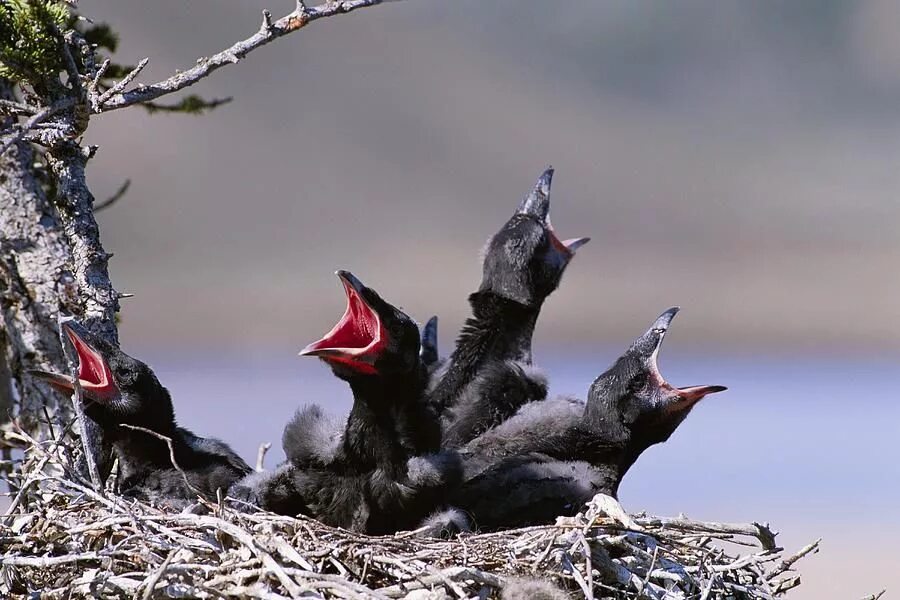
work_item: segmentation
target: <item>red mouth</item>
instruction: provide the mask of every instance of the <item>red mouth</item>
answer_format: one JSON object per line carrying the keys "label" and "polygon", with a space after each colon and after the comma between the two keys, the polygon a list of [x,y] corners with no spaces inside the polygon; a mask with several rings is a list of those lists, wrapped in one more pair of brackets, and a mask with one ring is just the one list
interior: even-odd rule
{"label": "red mouth", "polygon": [[651,380],[667,392],[664,410],[668,413],[678,412],[692,407],[707,395],[727,390],[726,386],[708,385],[692,386],[677,388],[668,383],[659,371],[658,360],[659,346],[650,357],[649,371]]}
{"label": "red mouth", "polygon": [[[80,386],[89,398],[103,402],[111,400],[119,395],[119,391],[107,362],[100,353],[79,336],[70,325],[64,323],[63,327],[77,353],[79,361],[78,370],[78,379]],[[69,376],[46,372],[35,372],[36,375],[46,380],[57,389],[69,394],[74,388],[74,384]]]}
{"label": "red mouth", "polygon": [[548,215],[546,222],[550,242],[553,247],[564,255],[569,257],[573,256],[578,248],[590,241],[590,237],[573,238],[565,240],[560,240],[556,234]]}
{"label": "red mouth", "polygon": [[362,373],[373,374],[377,372],[374,363],[386,344],[387,335],[379,316],[368,304],[361,295],[362,284],[349,272],[339,271],[338,275],[342,282],[347,299],[347,307],[344,314],[335,327],[319,340],[309,345],[300,352],[300,356],[317,356],[326,361],[344,364]]}

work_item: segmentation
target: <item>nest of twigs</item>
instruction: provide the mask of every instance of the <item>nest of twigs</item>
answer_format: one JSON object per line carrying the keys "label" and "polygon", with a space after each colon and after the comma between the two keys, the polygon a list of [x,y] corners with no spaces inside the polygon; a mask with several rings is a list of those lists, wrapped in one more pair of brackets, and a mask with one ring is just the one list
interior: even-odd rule
{"label": "nest of twigs", "polygon": [[500,598],[507,583],[520,578],[547,579],[574,598],[760,599],[778,597],[801,582],[792,569],[797,560],[818,548],[816,542],[787,557],[767,525],[707,523],[680,518],[633,517],[641,531],[628,530],[590,503],[582,513],[553,525],[483,534],[464,534],[452,540],[425,539],[411,532],[382,537],[370,537],[327,526],[309,518],[238,512],[221,503],[200,502],[187,511],[165,510],[94,489],[68,466],[64,446],[53,442],[37,444],[19,432],[7,435],[30,445],[10,476],[12,503],[0,529],[0,596],[7,598],[235,598]]}

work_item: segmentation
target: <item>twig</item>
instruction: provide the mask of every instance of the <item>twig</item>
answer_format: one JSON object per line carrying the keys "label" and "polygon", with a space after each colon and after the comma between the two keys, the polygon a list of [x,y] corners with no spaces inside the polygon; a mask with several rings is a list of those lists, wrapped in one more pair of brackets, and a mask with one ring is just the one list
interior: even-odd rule
{"label": "twig", "polygon": [[771,580],[788,570],[799,560],[808,554],[817,552],[822,539],[821,537],[812,543],[802,548],[798,552],[782,561],[766,574],[766,579]]}
{"label": "twig", "polygon": [[177,551],[178,550],[173,550],[168,555],[159,568],[150,575],[146,580],[144,592],[142,595],[142,600],[150,600],[153,595],[154,588],[161,578],[171,563]]}
{"label": "twig", "polygon": [[136,78],[149,62],[149,58],[145,57],[124,77],[107,90],[100,95],[97,102],[101,111],[107,100],[116,94],[123,92],[126,87]]}
{"label": "twig", "polygon": [[264,460],[267,453],[271,446],[271,442],[266,442],[259,445],[256,461],[255,469],[258,473],[264,471]]}
{"label": "twig", "polygon": [[39,124],[56,114],[75,105],[75,100],[71,98],[64,98],[40,110],[20,125],[14,126],[12,131],[0,147],[0,154],[3,154],[8,148],[22,140],[28,132],[32,130]]}
{"label": "twig", "polygon": [[23,103],[12,101],[13,100],[0,99],[0,114],[32,115],[36,114],[39,111],[36,108]]}
{"label": "twig", "polygon": [[[126,194],[131,184],[131,179],[126,179],[116,192],[106,200],[100,203],[94,205],[94,213],[102,211],[108,208],[114,204]],[[120,299],[122,296],[120,293]]]}
{"label": "twig", "polygon": [[73,389],[72,400],[79,429],[79,434],[91,482],[97,493],[102,492],[103,484],[99,472],[87,429],[87,418],[85,414],[83,399],[83,391],[79,377],[79,368],[71,354],[63,327],[64,323],[71,321],[73,317],[64,317],[60,316],[58,320],[59,337],[68,366],[72,382]]}
{"label": "twig", "polygon": [[753,523],[749,525],[725,523],[695,521],[684,517],[672,518],[664,518],[648,517],[635,519],[640,524],[646,526],[652,526],[712,533],[721,534],[734,534],[750,536],[757,538],[765,550],[776,549],[775,538],[777,534],[771,530],[767,524]]}
{"label": "twig", "polygon": [[184,470],[180,467],[176,461],[172,439],[169,437],[144,427],[121,423],[119,426],[128,429],[145,433],[165,442],[168,448],[170,461],[173,467],[182,477],[186,487],[198,496],[202,498],[202,493],[194,486],[190,482]]}
{"label": "twig", "polygon": [[[313,8],[308,8],[300,1],[294,11],[274,22],[271,21],[271,15],[263,14],[263,23],[253,35],[208,58],[200,59],[195,66],[154,84],[140,86],[130,91],[125,91],[125,87],[133,80],[136,74],[130,74],[101,95],[98,108],[93,112],[109,111],[154,100],[162,96],[179,91],[196,83],[220,68],[237,62],[251,52],[281,37],[300,29],[313,21],[380,4],[385,0],[345,0],[325,3]],[[137,68],[144,68],[147,58],[140,62]]]}

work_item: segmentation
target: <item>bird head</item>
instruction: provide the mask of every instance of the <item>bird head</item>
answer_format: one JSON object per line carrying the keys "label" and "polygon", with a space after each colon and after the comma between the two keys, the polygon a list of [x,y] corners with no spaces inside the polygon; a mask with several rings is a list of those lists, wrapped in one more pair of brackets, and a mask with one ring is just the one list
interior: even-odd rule
{"label": "bird head", "polygon": [[590,238],[575,238],[563,241],[558,238],[550,222],[550,202],[549,195],[553,172],[549,167],[541,176],[532,190],[520,204],[514,215],[489,241],[483,260],[483,277],[480,291],[492,293],[530,307],[538,307],[557,287],[564,271],[578,248],[587,243]]}
{"label": "bird head", "polygon": [[418,327],[414,321],[400,310],[382,299],[374,290],[366,286],[349,271],[340,270],[336,272],[344,288],[347,304],[344,314],[335,326],[319,340],[307,346],[300,352],[300,356],[316,356],[330,365],[337,376],[346,379],[363,375],[385,375],[410,372],[418,366],[420,343]]}
{"label": "bird head", "polygon": [[[174,425],[174,413],[169,393],[160,383],[148,365],[126,354],[115,345],[92,333],[75,320],[68,320],[61,326],[78,357],[78,381],[84,395],[86,412],[102,425],[129,424],[146,427],[157,431],[171,429]],[[46,371],[31,370],[33,375],[46,381],[54,388],[66,394],[71,394],[74,388],[72,376]]]}
{"label": "bird head", "polygon": [[658,364],[658,358],[660,347],[672,320],[679,310],[675,307],[669,309],[659,316],[647,332],[635,340],[629,349],[605,372],[593,382],[588,395],[589,416],[618,426],[624,434],[627,451],[623,466],[626,470],[642,452],[652,445],[666,441],[699,401],[709,394],[724,391],[727,387],[715,385],[702,385],[683,387],[674,387],[661,375]]}

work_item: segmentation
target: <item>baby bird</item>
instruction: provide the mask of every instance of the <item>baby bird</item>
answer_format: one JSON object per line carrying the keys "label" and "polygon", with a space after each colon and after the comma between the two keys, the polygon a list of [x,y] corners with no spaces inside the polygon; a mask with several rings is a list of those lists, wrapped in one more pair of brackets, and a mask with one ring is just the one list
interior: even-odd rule
{"label": "baby bird", "polygon": [[444,447],[458,447],[515,412],[524,402],[542,399],[546,394],[546,380],[531,368],[533,330],[544,301],[558,286],[562,275],[578,248],[588,242],[589,237],[560,241],[553,230],[549,216],[550,203],[549,196],[553,170],[548,168],[508,222],[489,241],[483,262],[483,277],[479,290],[470,296],[472,315],[463,326],[455,350],[440,370],[435,372],[429,392],[430,399],[442,416],[444,425]]}
{"label": "baby bird", "polygon": [[555,517],[576,511],[595,494],[604,493],[615,498],[622,478],[644,450],[655,444],[666,441],[699,401],[706,395],[726,390],[723,386],[672,387],[660,374],[657,361],[660,345],[678,308],[672,308],[663,313],[645,333],[605,372],[592,383],[586,404],[566,398],[534,402],[526,405],[513,417],[473,440],[463,448],[466,483],[450,497],[453,504],[471,514],[478,527],[485,529],[552,522]]}
{"label": "baby bird", "polygon": [[[111,443],[120,465],[119,490],[122,494],[174,505],[185,504],[199,496],[214,501],[218,489],[227,490],[231,484],[251,472],[249,466],[224,443],[216,439],[202,438],[176,424],[173,405],[169,392],[162,386],[149,366],[123,352],[116,346],[94,335],[75,321],[68,321],[62,326],[79,359],[78,379],[85,396],[85,412],[102,430],[105,438]],[[74,384],[69,376],[49,372],[35,371],[36,375],[45,379],[62,392],[71,394]]]}
{"label": "baby bird", "polygon": [[287,514],[303,513],[332,525],[372,534],[388,533],[417,525],[431,510],[444,483],[459,477],[456,456],[437,453],[440,443],[439,422],[423,396],[426,382],[426,371],[420,360],[419,330],[414,321],[346,271],[337,271],[347,297],[347,310],[336,326],[320,340],[306,347],[300,355],[319,357],[331,367],[335,375],[348,383],[354,395],[352,411],[344,424],[326,418],[318,405],[302,408],[284,430],[283,445],[289,460],[272,474],[253,476],[232,491],[266,509]]}

